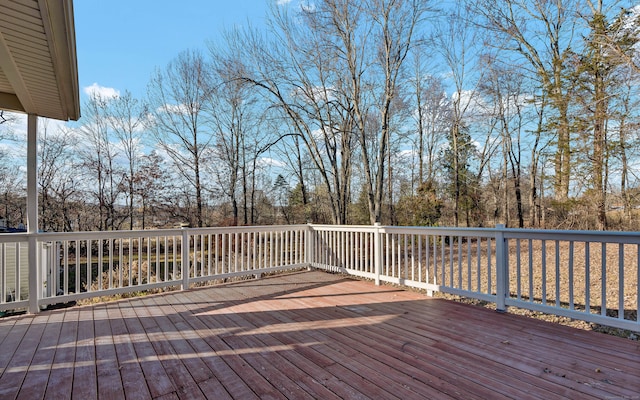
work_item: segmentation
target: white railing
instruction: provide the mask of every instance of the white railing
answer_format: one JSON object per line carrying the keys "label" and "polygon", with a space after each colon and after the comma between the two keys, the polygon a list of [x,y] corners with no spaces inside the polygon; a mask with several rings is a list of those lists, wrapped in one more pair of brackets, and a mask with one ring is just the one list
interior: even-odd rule
{"label": "white railing", "polygon": [[308,266],[304,251],[305,235],[308,231],[308,227],[304,224],[299,226],[238,227],[232,228],[202,228],[185,230],[190,244],[190,270],[188,282],[199,282],[241,276],[249,276],[282,270],[302,268]]}
{"label": "white railing", "polygon": [[636,233],[505,229],[501,227],[486,229],[372,226],[362,227],[337,226],[313,226],[313,267],[350,274],[385,282],[424,289],[429,293],[444,292],[495,303],[498,310],[505,310],[508,305],[640,332],[639,312],[640,308],[640,237]]}
{"label": "white railing", "polygon": [[[126,231],[23,234],[17,235],[0,235],[0,293],[4,294],[0,300],[0,311],[29,308],[32,313],[51,304],[62,304],[81,299],[161,289],[186,288],[196,283],[242,276],[258,276],[264,273],[306,267],[304,244],[308,226],[279,226]],[[29,275],[28,246],[30,236],[37,238],[37,273]],[[29,279],[36,279],[36,296],[29,296]]]}
{"label": "white railing", "polygon": [[[513,306],[631,330],[639,331],[640,236],[634,233],[527,230],[496,228],[467,229],[414,227],[297,225],[293,226],[238,227],[135,231],[54,233],[0,235],[0,311],[28,308],[33,312],[44,306],[86,298],[165,288],[186,288],[193,284],[235,277],[251,277],[274,271],[310,267],[349,274],[374,280],[424,289],[429,293],[444,292],[494,303],[499,311]],[[30,280],[28,244],[35,237],[38,248],[35,281]],[[36,297],[30,296],[30,287],[35,289]]]}
{"label": "white railing", "polygon": [[437,291],[472,297],[496,303],[497,275],[495,256],[496,229],[465,229],[379,226],[368,227],[332,226],[314,226],[314,262],[312,266],[328,270],[374,279],[377,283],[384,282],[424,289],[430,294]]}

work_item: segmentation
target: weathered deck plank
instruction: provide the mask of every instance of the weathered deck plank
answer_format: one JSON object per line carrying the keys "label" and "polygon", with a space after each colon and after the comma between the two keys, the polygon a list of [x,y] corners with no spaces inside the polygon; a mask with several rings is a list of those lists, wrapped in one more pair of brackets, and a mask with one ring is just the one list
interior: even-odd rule
{"label": "weathered deck plank", "polygon": [[[412,376],[407,379],[406,373],[387,376],[383,373],[388,369],[384,362],[384,354],[377,352],[372,357],[369,351],[372,343],[362,343],[343,335],[346,325],[358,326],[362,324],[370,330],[372,325],[365,322],[362,317],[352,318],[349,322],[335,315],[322,315],[319,308],[309,309],[305,308],[300,310],[298,306],[286,311],[279,307],[270,307],[266,304],[253,302],[258,307],[255,311],[258,316],[251,334],[256,335],[266,327],[275,326],[275,331],[270,335],[281,338],[284,343],[312,343],[308,350],[315,350],[316,354],[312,354],[308,351],[304,352],[309,361],[313,360],[333,376],[343,377],[348,376],[347,382],[354,382],[357,389],[361,390],[363,380],[370,382],[364,394],[372,398],[412,398],[419,394],[426,395],[451,391],[459,394],[458,390],[445,382],[441,382],[441,390],[431,392],[428,387],[422,387],[416,391],[411,390],[412,383],[426,372],[421,370],[411,370]],[[242,313],[243,318],[251,318],[252,312]],[[360,344],[368,350],[364,353],[359,352]],[[329,313],[340,311],[331,305]],[[436,379],[430,375],[425,378],[428,382]],[[283,333],[281,326],[290,325]],[[273,316],[274,320],[268,321],[269,314]],[[467,398],[482,398],[471,395]],[[265,307],[272,312],[265,313]],[[295,328],[296,322],[301,328]],[[316,304],[321,300],[316,297]],[[406,381],[399,383],[394,380]],[[242,305],[244,309],[249,305]],[[339,333],[332,335],[334,331]]]}
{"label": "weathered deck plank", "polygon": [[638,342],[581,330],[443,300],[427,298],[422,294],[318,272],[302,272],[219,286],[124,300],[111,303],[44,312],[35,316],[15,316],[0,320],[0,344],[0,398],[120,398],[197,399],[374,398],[493,399],[632,398],[640,396],[640,346]]}
{"label": "weathered deck plank", "polygon": [[[96,366],[94,316],[93,307],[79,307],[79,314],[77,340],[75,343],[75,358],[72,389],[72,398],[79,398],[93,399],[97,398],[97,370]],[[62,310],[56,312],[63,312]],[[0,380],[4,377],[3,375]]]}
{"label": "weathered deck plank", "polygon": [[140,302],[135,301],[126,301],[126,307],[120,307],[121,314],[124,319],[131,341],[132,342],[144,375],[149,391],[154,398],[167,394],[174,393],[176,390],[172,384],[152,344],[152,339],[144,328],[136,313],[135,308],[140,307]]}
{"label": "weathered deck plank", "polygon": [[[53,400],[66,397],[72,392],[72,388],[74,371],[74,367],[78,329],[79,309],[72,309],[64,313],[64,318],[60,333],[60,340],[55,347],[54,368],[52,368],[49,377],[44,398]],[[59,344],[64,342],[65,346]]]}
{"label": "weathered deck plank", "polygon": [[[198,312],[193,307],[197,302],[192,303],[185,297],[173,297],[173,307],[177,312],[177,314],[173,314],[171,318],[184,318],[185,328],[181,329],[183,333],[187,330],[188,341],[213,374],[212,377],[213,382],[208,382],[207,385],[214,385],[219,392],[224,396],[223,390],[241,398],[252,399],[258,398],[254,392],[240,376],[232,369],[227,361],[223,358],[222,354],[218,354],[214,349],[215,345],[213,341],[217,332],[211,332],[200,318],[192,314],[192,312]],[[218,381],[223,387],[219,388],[214,381]]]}
{"label": "weathered deck plank", "polygon": [[109,312],[109,304],[102,304],[95,307],[94,312],[95,336],[95,347],[96,357],[98,394],[102,397],[111,399],[124,398],[124,390],[120,368],[117,358],[116,350],[113,339],[113,334],[111,328],[111,322],[112,318]]}
{"label": "weathered deck plank", "polygon": [[60,335],[61,324],[64,314],[57,314],[51,314],[45,324],[45,328],[36,350],[30,364],[21,389],[19,393],[18,399],[26,399],[43,398],[52,367],[56,350],[56,346],[59,341]]}
{"label": "weathered deck plank", "polygon": [[[151,395],[145,382],[145,378],[133,344],[122,313],[120,307],[109,307],[109,313],[113,318],[111,324],[113,339],[121,375],[123,388],[128,399],[148,399]],[[124,308],[128,306],[128,302],[121,302],[117,304]]]}
{"label": "weathered deck plank", "polygon": [[0,398],[13,398],[18,396],[21,389],[24,385],[25,390],[29,390],[31,385],[30,382],[24,383],[24,379],[28,372],[39,345],[42,340],[42,336],[46,328],[49,315],[38,315],[34,317],[24,320],[24,324],[19,322],[15,324],[18,330],[28,324],[28,327],[15,348],[7,347],[7,351],[11,356],[0,378]]}

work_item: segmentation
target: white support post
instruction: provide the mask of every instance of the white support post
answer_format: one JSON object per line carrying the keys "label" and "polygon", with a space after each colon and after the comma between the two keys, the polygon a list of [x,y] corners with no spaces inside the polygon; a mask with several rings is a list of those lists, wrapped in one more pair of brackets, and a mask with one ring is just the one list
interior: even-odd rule
{"label": "white support post", "polygon": [[29,302],[28,311],[31,313],[39,313],[39,300],[42,295],[41,290],[41,286],[42,277],[38,267],[40,261],[37,247],[38,221],[38,199],[37,176],[37,142],[38,138],[37,129],[37,115],[29,114],[27,120],[27,232],[29,236],[28,243],[28,266],[29,288]]}
{"label": "white support post", "polygon": [[309,272],[312,268],[312,266],[314,259],[314,230],[312,224],[308,222],[307,226],[307,230],[305,232],[305,263]]}
{"label": "white support post", "polygon": [[382,258],[381,235],[380,228],[381,226],[379,222],[374,223],[375,230],[374,235],[374,261],[375,285],[380,286],[380,278]]}
{"label": "white support post", "polygon": [[189,287],[190,259],[189,261],[190,248],[189,237],[188,231],[186,227],[182,227],[182,236],[181,259],[181,269],[182,279],[181,290],[187,290]]}
{"label": "white support post", "polygon": [[506,227],[502,224],[496,224],[496,233],[495,237],[496,243],[496,294],[497,297],[496,302],[496,311],[501,313],[506,311],[505,301],[508,291],[508,273],[507,266],[508,268],[506,249],[503,229]]}

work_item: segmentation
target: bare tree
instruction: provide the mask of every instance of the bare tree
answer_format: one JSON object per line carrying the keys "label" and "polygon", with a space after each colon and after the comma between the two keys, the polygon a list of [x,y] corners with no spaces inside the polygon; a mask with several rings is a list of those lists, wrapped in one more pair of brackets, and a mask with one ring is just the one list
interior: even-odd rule
{"label": "bare tree", "polygon": [[[444,166],[450,171],[451,190],[453,199],[453,209],[454,225],[459,227],[461,214],[465,216],[469,224],[469,210],[474,206],[470,203],[469,172],[470,157],[472,157],[470,132],[469,132],[471,112],[478,96],[477,86],[482,79],[471,74],[473,64],[479,55],[477,44],[479,36],[468,23],[468,17],[466,9],[459,3],[437,26],[433,38],[434,44],[442,56],[447,67],[453,87],[448,135],[448,156],[444,161],[448,164]],[[486,140],[483,154],[489,155],[488,143]],[[481,157],[485,163],[489,157]],[[481,176],[480,168],[476,176]],[[481,163],[480,167],[485,165]]]}
{"label": "bare tree", "polygon": [[140,157],[138,166],[133,179],[134,181],[135,194],[140,200],[141,215],[140,216],[141,229],[144,230],[147,225],[146,215],[150,213],[157,215],[159,214],[163,205],[162,196],[162,192],[165,187],[164,182],[169,178],[164,171],[162,158],[156,151],[152,151],[150,154]]}
{"label": "bare tree", "polygon": [[325,25],[318,19],[326,14],[320,10],[306,9],[301,11],[300,19],[294,19],[283,9],[274,9],[272,32],[273,42],[267,42],[254,32],[247,34],[243,40],[235,43],[249,43],[250,48],[241,79],[263,90],[272,105],[269,110],[272,117],[276,116],[282,119],[281,126],[287,130],[272,141],[271,146],[279,142],[285,143],[292,137],[298,137],[300,142],[294,139],[289,142],[293,147],[302,141],[326,189],[333,223],[346,224],[350,192],[353,132],[353,117],[346,111],[350,108],[339,97],[337,86],[340,82],[336,71],[341,70],[336,61],[336,52],[341,51],[326,32],[318,31]]}
{"label": "bare tree", "polygon": [[38,149],[38,183],[40,199],[39,203],[40,209],[40,229],[47,231],[72,231],[73,221],[71,214],[70,201],[79,188],[74,172],[75,168],[73,157],[74,134],[66,128],[61,128],[52,133],[46,122],[41,124],[39,132],[40,138]]}
{"label": "bare tree", "polygon": [[280,142],[276,149],[277,154],[285,161],[290,172],[291,176],[295,177],[297,183],[291,195],[295,198],[297,215],[291,216],[299,221],[306,222],[311,221],[311,211],[309,207],[310,198],[308,183],[308,176],[312,167],[312,162],[299,136],[293,136],[290,140]]}
{"label": "bare tree", "polygon": [[86,190],[92,194],[98,204],[99,219],[97,229],[102,230],[113,230],[119,227],[119,218],[116,212],[116,205],[120,192],[120,184],[122,180],[122,175],[116,162],[117,153],[115,145],[110,140],[107,110],[108,99],[94,93],[84,105],[84,120],[88,121],[80,128],[80,134],[83,138],[82,145],[78,150],[87,178],[87,185]]}
{"label": "bare tree", "polygon": [[[522,190],[524,169],[523,158],[523,145],[528,144],[524,139],[525,126],[530,122],[526,119],[527,95],[524,88],[524,76],[515,69],[507,67],[502,63],[493,62],[492,58],[488,58],[486,65],[488,72],[485,76],[484,82],[480,85],[480,89],[489,108],[486,118],[491,121],[492,130],[496,130],[500,139],[502,158],[502,164],[501,185],[503,189],[502,200],[504,223],[508,227],[510,223],[510,204],[513,195],[515,198],[517,224],[519,228],[523,228],[525,214]],[[511,183],[513,187],[513,192],[509,189]]]}
{"label": "bare tree", "polygon": [[2,200],[0,204],[0,218],[5,220],[6,227],[15,227],[21,223],[25,223],[26,204],[25,183],[26,176],[20,171],[20,166],[15,163],[4,150],[0,148],[0,196]]}
{"label": "bare tree", "polygon": [[[350,76],[350,87],[354,113],[357,123],[367,192],[371,223],[380,222],[384,195],[385,167],[388,157],[390,138],[392,133],[391,122],[394,110],[392,106],[399,93],[398,80],[410,50],[414,43],[416,28],[428,10],[425,1],[401,1],[374,0],[366,3],[364,27],[380,42],[379,48],[370,49],[375,56],[370,59],[358,60],[359,56],[367,51],[370,43],[367,39],[358,47],[358,42],[354,40],[357,31],[346,31],[352,36],[342,35],[343,44]],[[374,88],[372,95],[375,99],[373,113],[368,112],[363,101],[363,91],[366,87],[360,77],[369,67],[371,61],[381,74],[381,80],[370,79],[367,84],[378,82],[380,86]],[[368,135],[368,127],[367,120],[373,115],[377,116],[379,129],[378,135]],[[342,14],[343,19],[338,21],[341,26],[349,27],[348,14]],[[371,139],[375,138],[372,146]]]}
{"label": "bare tree", "polygon": [[8,112],[4,110],[0,110],[0,125],[7,123],[8,124],[15,121],[16,117],[15,114]]}
{"label": "bare tree", "polygon": [[414,57],[415,67],[413,81],[413,95],[415,99],[415,112],[417,151],[419,168],[418,175],[418,187],[425,182],[434,180],[437,167],[436,159],[438,155],[439,148],[444,142],[450,119],[450,101],[447,97],[443,81],[432,75],[426,75],[421,62],[420,54],[423,50],[418,50]]}
{"label": "bare tree", "polygon": [[211,79],[209,66],[199,52],[193,51],[181,52],[163,71],[157,70],[149,85],[148,92],[150,111],[153,117],[149,127],[157,141],[159,146],[171,159],[180,176],[188,182],[191,190],[185,193],[184,205],[192,203],[190,196],[195,196],[195,212],[193,217],[197,226],[203,226],[203,205],[204,201],[203,166],[210,154],[213,137],[207,124],[209,118],[207,104],[210,100],[211,92]]}
{"label": "bare tree", "polygon": [[512,0],[471,0],[469,4],[478,17],[476,21],[481,27],[497,35],[490,41],[514,55],[519,55],[530,67],[531,76],[536,77],[555,114],[553,127],[556,133],[556,146],[554,164],[555,171],[554,182],[554,194],[557,200],[563,201],[568,198],[570,183],[571,152],[570,141],[571,128],[569,111],[572,95],[567,83],[566,58],[570,52],[576,21],[576,0],[549,1],[539,0],[532,1]]}
{"label": "bare tree", "polygon": [[[253,85],[241,78],[245,75],[243,68],[243,54],[237,51],[238,46],[232,46],[226,53],[216,46],[210,45],[210,51],[212,62],[212,75],[215,83],[210,102],[212,127],[215,139],[213,150],[212,170],[218,184],[217,186],[231,204],[232,218],[231,224],[238,225],[241,213],[243,224],[255,223],[255,206],[256,174],[258,160],[262,152],[270,146],[264,141],[268,135],[265,131],[265,126],[261,124],[263,111],[258,108],[259,100]],[[238,39],[237,32],[231,32],[226,35],[227,41],[232,42]]]}
{"label": "bare tree", "polygon": [[[0,211],[1,219],[3,219],[6,226],[10,227],[18,221],[18,218],[14,218],[16,208],[21,209],[23,205],[19,205],[20,201],[18,199],[22,194],[19,188],[22,183],[22,177],[19,172],[19,168],[14,159],[2,145],[0,148],[0,184],[2,200],[2,205]],[[0,110],[0,146],[5,141],[10,141],[14,140],[13,123],[16,119],[15,114]],[[20,213],[24,214],[25,210],[21,210]],[[22,222],[21,217],[19,221]]]}
{"label": "bare tree", "polygon": [[126,189],[127,204],[128,208],[129,229],[134,229],[134,200],[137,191],[136,184],[136,177],[139,173],[140,159],[142,152],[141,146],[148,112],[147,106],[141,101],[134,98],[128,90],[123,95],[117,96],[109,101],[107,111],[108,119],[110,127],[115,136],[119,139],[126,164],[126,169],[123,178]]}

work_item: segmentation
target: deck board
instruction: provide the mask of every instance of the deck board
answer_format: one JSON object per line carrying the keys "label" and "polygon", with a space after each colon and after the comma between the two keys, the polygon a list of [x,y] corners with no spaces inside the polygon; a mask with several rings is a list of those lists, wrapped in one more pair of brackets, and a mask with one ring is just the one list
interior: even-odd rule
{"label": "deck board", "polygon": [[53,364],[57,343],[59,342],[61,325],[63,314],[52,314],[46,322],[42,337],[38,344],[36,352],[34,354],[25,377],[23,385],[19,394],[18,399],[26,399],[43,398]]}
{"label": "deck board", "polygon": [[[45,399],[56,399],[63,398],[72,392],[75,357],[75,349],[71,346],[63,346],[55,345],[54,367],[51,370],[45,393]],[[79,312],[77,308],[64,313],[64,318],[60,333],[60,337],[64,342],[76,344],[77,340]]]}
{"label": "deck board", "polygon": [[[22,387],[27,391],[31,390],[32,385],[31,382],[24,382],[24,379],[28,372],[47,326],[47,321],[50,315],[38,315],[33,318],[25,321],[29,326],[22,337],[6,367],[0,379],[0,398],[10,398],[17,397]],[[13,348],[7,348],[9,354],[12,352]]]}
{"label": "deck board", "polygon": [[[554,337],[548,337],[528,330],[524,324],[520,330],[517,324],[511,325],[514,329],[511,333],[502,326],[498,326],[494,329],[483,329],[481,340],[469,338],[457,338],[456,344],[446,350],[453,353],[458,348],[466,351],[461,355],[466,358],[471,354],[476,354],[484,358],[491,357],[503,364],[542,378],[537,384],[541,385],[555,382],[555,386],[549,386],[549,390],[558,393],[562,393],[561,387],[565,387],[564,391],[572,390],[576,392],[582,392],[583,396],[592,395],[598,398],[609,396],[611,391],[616,393],[616,396],[630,396],[637,395],[640,383],[635,375],[627,373],[619,373],[621,369],[632,370],[623,356],[621,360],[601,351],[598,347],[587,348],[576,344],[581,341],[577,336],[572,342],[563,340],[563,335],[556,333]],[[447,329],[452,338],[469,327],[465,324],[480,326],[484,322],[480,320],[487,310],[470,316],[465,313],[452,313],[453,318],[449,327],[436,329],[423,325],[417,327],[424,332],[432,332],[433,336]],[[604,380],[612,383],[605,393],[598,388]],[[560,346],[570,346],[574,351],[570,352],[558,351]],[[485,348],[482,344],[487,341],[491,341],[496,345],[492,348]],[[637,347],[627,354],[636,356],[635,366],[638,361]],[[544,322],[539,322],[539,326],[548,325],[555,326]],[[519,340],[508,339],[517,336]],[[460,321],[465,317],[466,324]],[[625,389],[635,386],[631,391]],[[597,370],[601,371],[594,375]]]}
{"label": "deck board", "polygon": [[[377,398],[408,398],[415,397],[417,393],[426,394],[423,387],[419,392],[411,391],[410,386],[415,377],[406,378],[406,376],[389,376],[378,371],[385,371],[387,366],[381,359],[385,358],[384,354],[377,352],[372,355],[375,357],[360,355],[359,348],[372,346],[372,343],[363,343],[344,335],[344,329],[340,334],[332,335],[343,323],[339,323],[331,328],[325,329],[319,326],[307,332],[294,331],[287,334],[280,334],[284,342],[304,342],[311,338],[316,343],[311,347],[318,353],[313,355],[306,353],[310,360],[319,361],[320,366],[337,376],[349,375],[351,379],[346,381],[361,382],[364,378],[376,383],[367,388],[366,396]],[[276,325],[291,324],[298,320],[311,319],[315,321],[330,320],[327,316],[321,315],[316,309],[312,315],[307,309],[301,311],[304,317],[293,311],[288,318],[283,317],[289,313],[280,313],[272,323]],[[255,323],[258,329],[263,329],[269,323],[263,313]],[[417,375],[423,371],[415,370],[412,374]],[[350,323],[359,323],[353,319]],[[401,381],[400,383],[392,381],[395,379]],[[319,356],[325,359],[318,360]]]}
{"label": "deck board", "polygon": [[144,330],[151,339],[152,346],[173,386],[180,392],[184,388],[189,388],[195,385],[195,381],[189,372],[183,361],[183,357],[174,351],[170,341],[163,332],[168,329],[176,329],[165,326],[165,322],[156,308],[152,299],[148,298],[141,298],[140,302],[142,306],[134,308]]}
{"label": "deck board", "polygon": [[170,380],[157,354],[154,349],[150,335],[151,332],[147,333],[142,324],[135,309],[139,308],[140,302],[135,302],[125,301],[120,303],[119,302],[121,315],[125,319],[125,323],[135,350],[149,390],[153,398],[172,393],[176,390]]}
{"label": "deck board", "polygon": [[315,271],[293,273],[217,286],[163,294],[0,319],[0,398],[53,398],[264,399],[362,399],[373,398],[396,399],[555,399],[572,398],[591,399],[640,397],[640,342],[605,335],[440,299],[429,298],[419,293]]}
{"label": "deck board", "polygon": [[[332,360],[339,359],[340,353],[347,354],[347,360],[358,361],[360,365],[371,366],[374,371],[386,371],[388,376],[381,376],[360,367],[362,377],[367,377],[378,384],[391,388],[392,393],[398,394],[400,398],[407,398],[416,397],[416,393],[433,395],[437,392],[443,392],[449,396],[480,399],[491,398],[503,398],[496,391],[468,382],[466,370],[461,380],[459,376],[443,373],[440,365],[433,366],[424,360],[413,357],[398,361],[393,347],[378,344],[394,335],[398,335],[402,338],[404,332],[396,333],[384,332],[373,339],[362,341],[370,334],[379,329],[376,324],[377,320],[359,315],[349,316],[350,322],[348,326],[334,327],[330,329],[316,329],[322,336],[318,336],[317,332],[313,331],[308,333],[322,342],[332,343],[331,347],[321,351],[325,354],[329,354]],[[344,308],[336,308],[332,302],[324,303],[320,299],[314,303],[325,307],[317,307],[313,310],[317,313],[316,320],[331,320],[336,312],[351,314],[354,310],[371,311],[358,305]],[[423,383],[439,385],[437,391],[421,385],[415,389],[410,388],[416,379],[421,379]],[[295,320],[302,318],[309,318],[307,310],[294,309],[292,317]],[[389,376],[393,379],[402,382],[401,388],[397,386],[397,382],[388,382]],[[400,349],[405,342],[400,341],[395,348]],[[393,397],[388,393],[383,395],[387,398]],[[354,363],[347,361],[347,366]],[[375,397],[375,393],[370,396]]]}
{"label": "deck board", "polygon": [[[239,398],[254,399],[258,398],[255,393],[248,385],[231,367],[228,362],[217,354],[214,350],[215,345],[214,341],[216,333],[208,331],[206,324],[199,318],[193,315],[192,310],[189,306],[196,303],[189,304],[187,297],[174,297],[173,307],[179,314],[174,314],[173,318],[178,318],[178,315],[182,316],[187,327],[189,342],[199,356],[205,363],[212,373],[212,382],[207,383],[209,386],[214,385],[222,395],[226,392],[230,394],[233,394]],[[219,382],[222,388],[217,385],[215,381]]]}
{"label": "deck board", "polygon": [[135,351],[134,345],[131,340],[124,318],[119,307],[110,307],[109,312],[113,317],[111,325],[116,353],[122,379],[123,388],[127,398],[134,399],[146,399],[152,397],[146,384],[141,384],[145,381],[145,377]]}
{"label": "deck board", "polygon": [[[122,378],[111,328],[111,318],[108,304],[102,304],[95,307],[94,315],[95,319],[95,344],[98,392],[100,396],[111,399],[124,398],[124,388],[122,384]],[[117,319],[117,316],[112,319]]]}
{"label": "deck board", "polygon": [[[75,358],[72,389],[71,393],[73,398],[84,399],[93,399],[97,398],[97,380],[95,350],[95,333],[93,317],[93,307],[79,307],[78,329],[77,340],[73,345],[75,345]],[[63,312],[62,310],[57,312]],[[2,380],[4,375],[0,379]]]}

